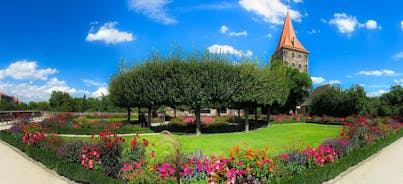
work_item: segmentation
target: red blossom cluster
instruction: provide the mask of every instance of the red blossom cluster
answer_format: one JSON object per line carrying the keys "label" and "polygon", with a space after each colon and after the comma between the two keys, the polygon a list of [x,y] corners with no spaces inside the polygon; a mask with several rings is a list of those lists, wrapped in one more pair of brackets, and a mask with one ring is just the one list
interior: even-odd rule
{"label": "red blossom cluster", "polygon": [[24,142],[26,144],[31,145],[36,144],[42,141],[46,141],[47,139],[47,135],[45,133],[38,131],[36,131],[32,133],[28,132],[25,132],[22,138],[22,142]]}
{"label": "red blossom cluster", "polygon": [[99,148],[95,145],[85,145],[82,150],[82,154],[81,165],[82,165],[87,169],[95,169],[93,168],[97,165],[101,165],[100,154]]}
{"label": "red blossom cluster", "polygon": [[106,144],[108,149],[112,148],[114,146],[112,145],[119,144],[120,142],[124,142],[124,139],[120,137],[118,137],[116,133],[114,133],[112,134],[110,130],[106,130],[105,132],[100,132],[99,135],[100,139]]}

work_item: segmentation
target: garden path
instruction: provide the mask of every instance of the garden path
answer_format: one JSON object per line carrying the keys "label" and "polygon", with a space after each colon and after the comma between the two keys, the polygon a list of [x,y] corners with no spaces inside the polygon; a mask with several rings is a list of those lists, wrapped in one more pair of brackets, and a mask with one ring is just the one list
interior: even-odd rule
{"label": "garden path", "polygon": [[379,152],[366,160],[344,172],[334,179],[325,183],[332,184],[379,184],[383,183],[392,184],[392,183],[401,184],[403,183],[403,138],[400,139],[391,144],[383,149]]}
{"label": "garden path", "polygon": [[[14,183],[23,184],[58,184],[75,183],[65,178],[60,176],[34,161],[23,153],[19,151],[14,149],[6,143],[0,140],[0,183],[5,184],[16,184]],[[9,127],[7,126],[0,126],[0,130]]]}

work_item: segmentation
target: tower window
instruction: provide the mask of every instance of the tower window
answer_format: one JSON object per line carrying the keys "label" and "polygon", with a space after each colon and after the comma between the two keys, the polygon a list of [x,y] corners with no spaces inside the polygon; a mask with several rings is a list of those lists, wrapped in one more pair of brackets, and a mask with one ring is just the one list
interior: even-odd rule
{"label": "tower window", "polygon": [[292,67],[295,67],[295,63],[292,63]]}
{"label": "tower window", "polygon": [[295,56],[293,51],[292,54],[292,58],[296,57]]}
{"label": "tower window", "polygon": [[299,69],[301,69],[301,64],[299,64]]}

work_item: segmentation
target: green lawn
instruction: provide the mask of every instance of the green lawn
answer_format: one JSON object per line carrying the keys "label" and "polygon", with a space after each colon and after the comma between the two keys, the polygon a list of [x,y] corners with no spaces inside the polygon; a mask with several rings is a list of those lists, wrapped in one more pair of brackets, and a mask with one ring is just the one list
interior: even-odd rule
{"label": "green lawn", "polygon": [[[294,123],[290,124],[276,124],[269,127],[256,130],[246,133],[242,132],[238,133],[218,134],[200,135],[202,136],[190,135],[174,135],[174,138],[176,138],[182,143],[184,151],[189,152],[199,151],[202,150],[204,154],[210,155],[212,153],[228,155],[228,150],[237,144],[242,145],[246,143],[253,149],[264,149],[266,146],[270,148],[270,154],[274,156],[293,148],[304,148],[309,145],[316,147],[324,141],[325,139],[338,137],[340,131],[341,133],[342,126],[325,125],[301,123]],[[162,158],[171,150],[172,150],[169,136],[164,134],[157,135],[144,135],[140,138],[145,138],[149,140],[150,143],[155,143],[156,145],[155,150],[157,154],[157,158]],[[125,146],[129,146],[133,136],[126,136]]]}

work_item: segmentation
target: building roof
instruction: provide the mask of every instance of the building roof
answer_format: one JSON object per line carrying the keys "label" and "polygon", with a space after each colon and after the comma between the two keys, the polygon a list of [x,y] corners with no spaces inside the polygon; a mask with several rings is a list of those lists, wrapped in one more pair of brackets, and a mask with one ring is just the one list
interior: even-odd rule
{"label": "building roof", "polygon": [[299,41],[296,36],[288,11],[287,12],[286,17],[284,23],[280,39],[279,40],[275,53],[279,51],[281,48],[285,48],[294,50],[306,53],[308,54],[309,53],[303,46]]}

